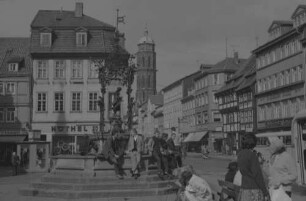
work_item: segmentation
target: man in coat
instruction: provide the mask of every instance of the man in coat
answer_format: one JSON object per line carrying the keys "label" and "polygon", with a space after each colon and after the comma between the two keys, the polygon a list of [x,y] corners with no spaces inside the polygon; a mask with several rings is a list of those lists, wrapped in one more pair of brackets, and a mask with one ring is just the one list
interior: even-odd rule
{"label": "man in coat", "polygon": [[124,152],[122,147],[121,147],[119,139],[118,140],[119,131],[118,129],[114,129],[111,131],[111,135],[105,142],[102,151],[102,153],[105,159],[108,160],[109,163],[114,165],[114,168],[116,176],[120,179],[123,179],[123,176],[124,172],[122,167],[124,163]]}
{"label": "man in coat", "polygon": [[14,176],[18,175],[18,167],[20,163],[20,161],[19,157],[16,153],[15,151],[14,153],[13,151],[11,160],[13,172],[12,175]]}
{"label": "man in coat", "polygon": [[177,169],[177,165],[176,156],[178,154],[176,150],[176,148],[174,143],[175,137],[176,139],[176,134],[174,133],[172,133],[170,138],[167,141],[168,148],[169,154],[168,161],[169,159],[169,168],[172,174],[172,172],[176,167]]}
{"label": "man in coat", "polygon": [[136,129],[132,129],[130,133],[130,136],[128,144],[128,151],[130,155],[131,161],[132,166],[131,171],[132,176],[135,177],[136,180],[139,175],[139,163],[140,163],[143,146],[143,141],[141,136],[137,134],[137,130]]}

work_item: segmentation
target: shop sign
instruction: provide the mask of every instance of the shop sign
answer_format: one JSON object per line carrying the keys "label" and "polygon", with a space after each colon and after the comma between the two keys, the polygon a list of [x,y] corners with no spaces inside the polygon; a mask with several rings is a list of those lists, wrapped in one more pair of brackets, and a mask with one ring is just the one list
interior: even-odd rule
{"label": "shop sign", "polygon": [[262,122],[258,124],[258,128],[273,128],[286,127],[290,127],[291,125],[291,123],[292,119],[281,119],[279,120],[273,120]]}
{"label": "shop sign", "polygon": [[51,132],[54,133],[91,133],[91,134],[99,132],[99,125],[97,124],[95,125],[75,125],[55,126],[51,126]]}

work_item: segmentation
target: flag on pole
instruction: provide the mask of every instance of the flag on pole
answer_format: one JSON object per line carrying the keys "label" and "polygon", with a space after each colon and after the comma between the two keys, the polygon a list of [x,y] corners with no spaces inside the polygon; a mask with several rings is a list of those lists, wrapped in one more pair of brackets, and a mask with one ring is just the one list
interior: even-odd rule
{"label": "flag on pole", "polygon": [[124,20],[125,16],[121,16],[119,17],[118,15],[117,20],[118,25],[120,23],[126,24],[125,23],[125,18]]}

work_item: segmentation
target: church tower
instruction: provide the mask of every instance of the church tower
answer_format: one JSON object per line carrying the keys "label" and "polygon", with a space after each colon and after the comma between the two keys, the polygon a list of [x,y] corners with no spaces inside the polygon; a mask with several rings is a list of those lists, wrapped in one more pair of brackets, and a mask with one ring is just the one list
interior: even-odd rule
{"label": "church tower", "polygon": [[137,75],[137,87],[136,94],[137,104],[138,106],[142,104],[147,101],[149,96],[151,95],[155,95],[156,93],[156,58],[155,45],[153,40],[148,36],[148,32],[147,27],[144,33],[144,34],[144,36],[139,40],[138,45],[138,52],[136,53],[137,59],[137,68],[138,66]]}

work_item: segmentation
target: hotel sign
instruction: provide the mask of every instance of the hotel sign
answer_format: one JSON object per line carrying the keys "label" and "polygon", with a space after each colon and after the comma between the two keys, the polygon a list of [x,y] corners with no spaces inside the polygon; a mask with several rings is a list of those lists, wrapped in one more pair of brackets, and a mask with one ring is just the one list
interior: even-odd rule
{"label": "hotel sign", "polygon": [[53,133],[74,134],[93,134],[99,132],[99,125],[97,124],[88,125],[80,124],[74,124],[70,125],[59,125],[51,126],[51,132]]}

